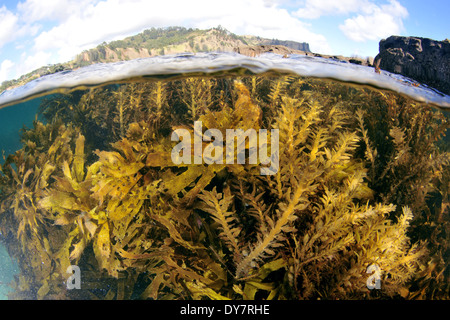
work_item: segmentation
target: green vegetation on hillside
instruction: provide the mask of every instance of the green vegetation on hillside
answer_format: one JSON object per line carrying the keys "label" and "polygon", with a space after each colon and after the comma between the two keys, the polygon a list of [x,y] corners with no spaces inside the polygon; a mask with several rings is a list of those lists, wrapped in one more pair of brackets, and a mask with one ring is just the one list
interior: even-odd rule
{"label": "green vegetation on hillside", "polygon": [[[204,30],[180,27],[156,28],[147,29],[136,35],[125,38],[126,39],[112,41],[108,43],[104,42],[96,47],[85,51],[76,57],[75,62],[76,65],[86,65],[98,62],[107,62],[113,60],[126,60],[127,57],[122,56],[121,49],[133,49],[137,52],[143,49],[147,49],[149,53],[156,49],[157,55],[162,55],[167,51],[167,47],[183,44],[193,52],[219,50],[225,45],[234,46],[247,45],[247,41],[243,38],[234,34],[220,27]],[[112,56],[108,56],[108,49],[116,53],[117,57]],[[219,46],[213,44],[214,40],[218,41]]]}
{"label": "green vegetation on hillside", "polygon": [[[243,37],[240,37],[227,31],[219,26],[219,27],[208,30],[202,30],[189,28],[189,29],[181,27],[169,27],[165,29],[157,28],[153,28],[145,30],[141,33],[124,39],[110,42],[107,46],[112,49],[123,48],[133,48],[137,50],[141,48],[145,48],[149,50],[161,48],[171,45],[176,45],[188,41],[193,48],[194,46],[194,38],[205,34],[211,32],[216,36],[226,41],[233,40],[242,42],[243,45],[247,44]],[[99,45],[98,49],[102,49]]]}

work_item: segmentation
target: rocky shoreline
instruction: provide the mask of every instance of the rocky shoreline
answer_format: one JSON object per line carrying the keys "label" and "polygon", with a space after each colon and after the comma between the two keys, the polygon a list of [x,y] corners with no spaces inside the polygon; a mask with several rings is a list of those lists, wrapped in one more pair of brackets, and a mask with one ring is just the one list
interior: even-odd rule
{"label": "rocky shoreline", "polygon": [[375,63],[381,69],[389,72],[403,75],[434,88],[446,94],[450,94],[450,41],[447,39],[443,41],[438,41],[426,38],[414,37],[391,36],[386,39],[381,40],[379,44],[379,53],[375,58]]}
{"label": "rocky shoreline", "polygon": [[297,50],[289,48],[283,45],[256,45],[254,46],[243,46],[234,48],[234,52],[252,57],[256,57],[264,53],[272,53],[284,55],[297,54],[309,56],[320,57],[328,59],[331,59],[343,62],[347,62],[360,65],[367,66],[373,66],[373,58],[369,58],[365,59],[356,57],[346,57],[339,55],[329,55],[314,53],[307,51]]}
{"label": "rocky shoreline", "polygon": [[379,52],[374,59],[370,57],[366,59],[355,57],[348,57],[333,55],[327,55],[292,49],[282,45],[264,45],[236,47],[233,52],[253,57],[269,52],[284,55],[296,54],[319,57],[366,66],[374,67],[376,72],[383,70],[393,73],[399,74],[431,87],[446,94],[450,94],[450,40],[438,41],[426,38],[412,37],[391,36],[386,39],[381,40],[379,44]]}

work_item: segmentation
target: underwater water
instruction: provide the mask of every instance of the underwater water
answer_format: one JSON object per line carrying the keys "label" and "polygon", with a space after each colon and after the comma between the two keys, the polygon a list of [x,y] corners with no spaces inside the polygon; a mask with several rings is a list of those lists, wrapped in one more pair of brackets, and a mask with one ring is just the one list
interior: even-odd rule
{"label": "underwater water", "polygon": [[[234,54],[206,54],[167,56],[92,66],[47,76],[0,94],[0,147],[4,152],[0,170],[0,290],[11,299],[246,299],[449,299],[450,181],[450,142],[448,138],[450,97],[403,77],[365,67],[318,58],[293,55],[287,58],[269,53],[255,59]],[[1,289],[7,281],[11,289]]]}

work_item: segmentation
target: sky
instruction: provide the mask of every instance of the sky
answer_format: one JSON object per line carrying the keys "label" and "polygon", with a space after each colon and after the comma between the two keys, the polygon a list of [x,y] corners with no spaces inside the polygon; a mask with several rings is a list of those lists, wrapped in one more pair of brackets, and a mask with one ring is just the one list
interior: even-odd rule
{"label": "sky", "polygon": [[81,51],[95,47],[100,43],[124,38],[152,27],[182,26],[188,28],[207,29],[220,26],[238,35],[254,35],[273,39],[309,42],[311,51],[324,54],[366,57],[374,57],[378,52],[378,41],[392,35],[417,36],[440,40],[450,38],[450,1],[446,0],[228,0],[46,0],[0,0],[0,83],[6,80],[15,79],[42,66],[70,61]]}

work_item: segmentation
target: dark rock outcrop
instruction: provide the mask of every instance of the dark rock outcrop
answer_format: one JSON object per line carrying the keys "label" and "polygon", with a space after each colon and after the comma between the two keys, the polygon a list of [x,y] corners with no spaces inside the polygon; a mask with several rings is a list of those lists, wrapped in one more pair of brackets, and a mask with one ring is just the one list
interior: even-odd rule
{"label": "dark rock outcrop", "polygon": [[450,94],[450,43],[448,40],[442,41],[438,41],[427,38],[392,36],[388,38],[381,40],[379,44],[379,54],[376,56],[374,64],[379,63],[379,68],[393,73],[400,74],[432,87],[446,94]]}

